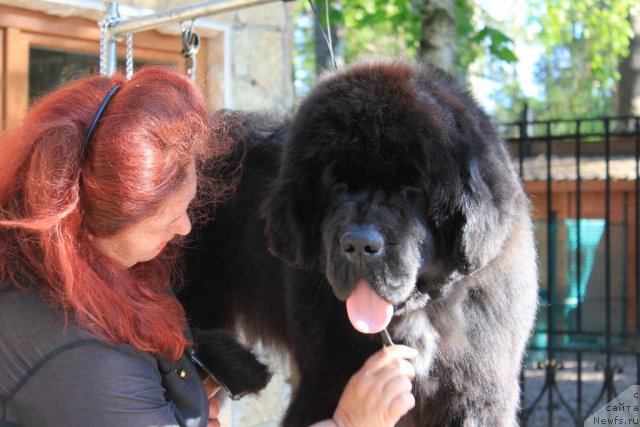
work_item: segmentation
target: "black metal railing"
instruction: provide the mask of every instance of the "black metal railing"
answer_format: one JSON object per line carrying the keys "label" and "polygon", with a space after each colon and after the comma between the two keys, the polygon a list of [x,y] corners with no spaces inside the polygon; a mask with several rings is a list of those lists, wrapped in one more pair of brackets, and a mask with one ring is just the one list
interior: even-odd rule
{"label": "black metal railing", "polygon": [[540,306],[536,328],[529,345],[521,380],[523,392],[520,417],[523,426],[583,426],[585,419],[632,385],[640,384],[640,217],[638,205],[640,200],[640,117],[604,117],[598,119],[526,121],[502,125],[501,129],[514,159],[514,164],[532,198],[538,244],[540,279]]}

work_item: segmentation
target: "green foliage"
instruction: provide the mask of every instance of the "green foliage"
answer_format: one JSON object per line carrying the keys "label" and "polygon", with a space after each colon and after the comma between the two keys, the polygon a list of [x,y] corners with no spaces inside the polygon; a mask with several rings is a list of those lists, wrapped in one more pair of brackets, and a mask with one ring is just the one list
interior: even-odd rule
{"label": "green foliage", "polygon": [[[329,0],[329,18],[334,31],[333,38],[342,38],[345,44],[345,61],[368,55],[395,55],[416,58],[419,54],[422,21],[421,10],[422,0]],[[450,0],[456,2],[456,22],[458,33],[458,74],[464,76],[468,67],[478,58],[488,55],[498,60],[510,63],[516,61],[512,40],[495,26],[486,24],[487,20],[482,9],[475,7],[475,0]],[[314,44],[313,28],[309,24],[315,18],[307,1],[301,1],[297,4],[295,33],[296,49],[294,62],[296,67],[295,76],[297,95],[304,95],[313,82],[314,71],[309,68],[313,66]],[[321,25],[326,31],[325,0],[312,0],[320,19]]]}
{"label": "green foliage", "polygon": [[496,26],[490,23],[490,16],[481,8],[476,7],[475,0],[456,0],[456,20],[458,40],[458,74],[465,75],[469,66],[480,58],[489,57],[499,62],[513,63],[519,59],[513,49],[514,44],[512,39]]}
{"label": "green foliage", "polygon": [[501,31],[491,27],[484,27],[482,30],[478,31],[472,39],[472,41],[479,44],[486,40],[489,41],[488,47],[491,54],[495,57],[509,63],[517,61],[517,57],[511,48],[513,41],[503,33]]}
{"label": "green foliage", "polygon": [[538,118],[565,117],[579,117],[615,114],[613,91],[620,77],[618,67],[620,59],[628,55],[630,39],[634,36],[628,17],[631,9],[638,0],[586,0],[578,1],[556,0],[531,0],[530,5],[530,23],[538,28],[534,37],[544,48],[545,53],[538,65],[536,76],[538,81],[544,88],[544,105],[535,112]]}
{"label": "green foliage", "polygon": [[[420,28],[420,15],[417,3],[405,0],[329,0],[329,20],[332,27],[332,37],[334,41],[339,37],[345,45],[345,61],[368,55],[394,55],[410,57],[416,57],[419,46]],[[315,43],[313,25],[314,20],[318,20],[327,33],[325,0],[312,0],[318,16],[315,16],[308,1],[301,1],[297,4],[294,36],[296,47],[294,54],[295,74],[294,79],[297,96],[303,96],[314,82],[317,71],[315,67],[314,48]]]}
{"label": "green foliage", "polygon": [[[525,102],[536,119],[582,117],[615,114],[613,93],[620,76],[618,70],[619,61],[628,54],[630,39],[633,35],[628,16],[632,7],[638,7],[635,0],[529,0],[526,25],[508,27],[508,23],[495,21],[479,4],[481,0],[455,0],[457,35],[457,75],[464,76],[472,69],[475,76],[493,83],[492,101],[495,105],[495,112],[501,120],[517,120]],[[334,29],[333,35],[343,39],[346,63],[357,57],[373,54],[415,57],[419,55],[422,22],[421,9],[424,0],[329,0],[330,20]],[[298,13],[303,19],[296,27],[296,87],[299,95],[303,95],[313,83],[315,75],[313,20],[308,4],[303,1],[299,3]],[[543,54],[536,66],[536,82],[542,90],[536,95],[526,95],[520,83],[515,66],[519,61],[514,41],[510,36],[521,39],[526,36],[530,44],[539,46]],[[313,0],[324,26],[325,0]],[[519,51],[520,55],[532,55],[527,51]],[[300,23],[306,21],[306,28],[301,28]]]}
{"label": "green foliage", "polygon": [[403,0],[342,0],[342,17],[344,24],[344,38],[346,42],[346,60],[366,55],[399,55],[411,57],[416,57],[419,46],[421,20],[420,16],[419,5],[415,2]]}

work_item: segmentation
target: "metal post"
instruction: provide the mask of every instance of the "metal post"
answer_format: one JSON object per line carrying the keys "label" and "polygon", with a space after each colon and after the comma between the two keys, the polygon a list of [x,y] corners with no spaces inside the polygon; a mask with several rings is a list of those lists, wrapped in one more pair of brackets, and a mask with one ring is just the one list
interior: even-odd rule
{"label": "metal post", "polygon": [[117,68],[117,44],[120,39],[111,32],[112,25],[120,19],[118,4],[115,2],[106,2],[106,23],[104,24],[106,28],[106,34],[102,34],[101,37],[106,37],[105,43],[106,43],[105,61],[103,74],[110,76],[114,74]]}
{"label": "metal post", "polygon": [[174,9],[142,17],[125,20],[121,20],[109,27],[109,32],[112,37],[130,33],[140,32],[160,27],[167,24],[187,21],[202,16],[217,14],[237,10],[243,8],[265,4],[273,2],[277,0],[212,0],[206,2]]}

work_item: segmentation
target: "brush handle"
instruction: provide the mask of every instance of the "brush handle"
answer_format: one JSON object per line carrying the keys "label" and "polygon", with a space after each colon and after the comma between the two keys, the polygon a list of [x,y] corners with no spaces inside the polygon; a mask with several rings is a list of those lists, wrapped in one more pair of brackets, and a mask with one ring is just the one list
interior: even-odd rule
{"label": "brush handle", "polygon": [[383,347],[391,346],[395,345],[394,344],[388,331],[385,327],[380,333],[382,340]]}

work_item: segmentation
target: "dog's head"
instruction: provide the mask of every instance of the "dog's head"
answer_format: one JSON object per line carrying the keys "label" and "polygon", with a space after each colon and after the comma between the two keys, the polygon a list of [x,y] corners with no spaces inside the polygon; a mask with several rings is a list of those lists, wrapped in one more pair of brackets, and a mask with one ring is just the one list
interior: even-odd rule
{"label": "dog's head", "polygon": [[362,62],[325,76],[300,107],[286,140],[279,176],[263,207],[263,213],[267,221],[266,231],[272,253],[298,268],[324,270],[337,298],[344,300],[355,292],[363,280],[384,300],[396,306],[410,303],[423,304],[426,298],[416,299],[416,295],[427,293],[433,298],[455,277],[469,274],[485,265],[498,254],[512,226],[516,200],[521,190],[505,149],[486,115],[467,94],[461,91],[446,77],[406,60]]}

